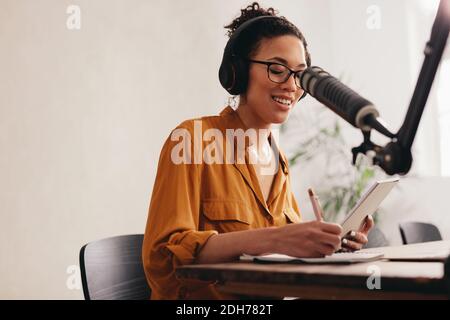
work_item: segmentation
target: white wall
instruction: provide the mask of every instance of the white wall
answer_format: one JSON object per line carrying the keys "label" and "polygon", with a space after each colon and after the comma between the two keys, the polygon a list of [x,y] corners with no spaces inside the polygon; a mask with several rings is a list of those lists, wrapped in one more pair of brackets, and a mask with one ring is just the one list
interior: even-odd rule
{"label": "white wall", "polygon": [[[147,210],[161,145],[173,127],[184,119],[202,115],[218,113],[226,103],[227,96],[217,80],[217,72],[226,39],[223,25],[230,22],[248,2],[237,0],[230,1],[134,0],[130,1],[84,0],[1,0],[0,5],[0,211],[0,298],[63,299],[82,299],[81,290],[71,290],[66,286],[68,265],[78,265],[78,253],[81,246],[89,241],[120,234],[143,233],[147,216]],[[405,1],[396,1],[394,6],[390,1],[287,1],[261,1],[265,5],[272,5],[301,28],[309,41],[314,63],[323,66],[337,75],[344,73],[353,87],[383,107],[382,112],[396,126],[402,118],[411,92],[406,55],[404,35],[405,29],[403,13]],[[364,29],[365,7],[377,2],[383,10],[383,28],[381,33],[371,33]],[[71,4],[80,5],[82,21],[81,30],[71,31],[66,28],[66,7]],[[390,54],[396,73],[385,78],[386,57],[380,54]],[[449,208],[442,203],[436,210],[423,207],[448,225],[442,212]],[[349,128],[347,137],[359,142],[359,134]],[[305,101],[305,110],[314,110],[314,102],[310,99]],[[450,182],[439,180],[441,190],[450,187]],[[299,200],[303,194],[299,186],[296,190]],[[400,82],[399,92],[391,91]],[[427,186],[433,189],[435,184],[432,180]]]}
{"label": "white wall", "polygon": [[[87,242],[109,236],[132,233],[143,233],[146,221],[148,204],[161,145],[173,127],[184,119],[205,114],[216,113],[224,105],[225,95],[217,84],[217,68],[224,40],[222,26],[230,17],[222,14],[216,4],[206,0],[198,3],[157,1],[0,1],[0,138],[0,177],[1,249],[0,298],[82,298],[82,292],[66,288],[66,267],[78,263],[78,250]],[[70,3],[81,6],[82,22],[80,31],[69,31],[66,27],[66,8]]]}
{"label": "white wall", "polygon": [[[329,33],[320,36],[323,42],[329,42],[330,56],[326,61],[314,61],[362,95],[374,103],[393,131],[399,128],[405,116],[423,60],[423,49],[429,37],[437,6],[425,1],[392,1],[382,0],[374,1],[346,0],[344,1],[330,1],[329,12]],[[450,178],[437,176],[439,172],[439,140],[437,124],[436,86],[433,86],[413,147],[414,160],[412,169],[407,178],[401,180],[400,187],[381,205],[380,226],[392,244],[401,244],[398,223],[405,221],[422,221],[434,223],[440,228],[444,238],[450,238],[450,205],[446,199],[446,195],[450,190]],[[301,209],[306,219],[314,219],[306,191],[309,186],[319,186],[327,184],[322,163],[302,163],[292,171],[294,185]],[[318,117],[314,115],[321,108],[313,99],[307,98],[303,110],[297,110],[290,121],[289,126],[306,126],[301,132],[303,134],[309,130],[309,120]],[[340,121],[345,139],[348,145],[348,151],[362,142],[362,135],[346,122]],[[381,21],[379,29],[369,29],[366,23],[372,13],[365,10],[373,4],[379,8]],[[296,139],[289,135],[283,146],[288,150]],[[374,140],[383,146],[388,141],[379,135],[374,135]],[[336,119],[330,111],[330,118]]]}

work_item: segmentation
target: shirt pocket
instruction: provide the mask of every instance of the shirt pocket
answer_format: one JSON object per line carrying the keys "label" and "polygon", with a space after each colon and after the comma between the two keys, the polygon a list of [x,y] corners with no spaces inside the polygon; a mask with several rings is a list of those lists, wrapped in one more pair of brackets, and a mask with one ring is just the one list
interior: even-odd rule
{"label": "shirt pocket", "polygon": [[300,223],[301,221],[300,217],[294,209],[290,207],[286,207],[288,208],[283,209],[283,212],[286,217],[287,223]]}
{"label": "shirt pocket", "polygon": [[242,202],[236,201],[218,201],[204,201],[202,204],[202,212],[205,218],[205,229],[211,229],[216,230],[221,233],[228,232],[246,230],[251,229],[252,220],[252,209]]}

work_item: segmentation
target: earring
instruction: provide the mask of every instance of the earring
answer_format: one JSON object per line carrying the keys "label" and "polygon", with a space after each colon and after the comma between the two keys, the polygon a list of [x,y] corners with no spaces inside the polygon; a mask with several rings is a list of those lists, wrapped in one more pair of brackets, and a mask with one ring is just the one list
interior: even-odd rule
{"label": "earring", "polygon": [[236,109],[238,105],[237,96],[230,96],[228,99],[228,105],[234,109]]}

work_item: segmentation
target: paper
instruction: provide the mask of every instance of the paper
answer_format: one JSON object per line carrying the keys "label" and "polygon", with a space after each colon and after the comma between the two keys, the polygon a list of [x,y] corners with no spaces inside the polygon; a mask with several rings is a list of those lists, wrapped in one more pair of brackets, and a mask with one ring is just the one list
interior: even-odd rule
{"label": "paper", "polygon": [[318,264],[349,263],[366,262],[378,260],[384,257],[382,253],[353,252],[351,253],[336,253],[332,255],[321,258],[301,258],[280,254],[268,254],[256,256],[244,254],[240,257],[240,260],[245,261],[267,262],[282,263],[290,262],[291,263],[307,263]]}
{"label": "paper", "polygon": [[406,245],[382,247],[365,249],[364,249],[359,252],[372,252],[376,251],[384,254],[383,258],[393,261],[445,261],[450,255],[450,240],[442,240],[438,241],[419,243]]}

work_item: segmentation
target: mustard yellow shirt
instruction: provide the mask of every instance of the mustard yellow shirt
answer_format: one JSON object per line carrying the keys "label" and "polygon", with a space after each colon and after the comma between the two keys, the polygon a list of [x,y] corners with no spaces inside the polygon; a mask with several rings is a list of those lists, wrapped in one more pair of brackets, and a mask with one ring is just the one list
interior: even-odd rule
{"label": "mustard yellow shirt", "polygon": [[[184,130],[190,134],[190,162],[173,163],[173,155],[180,146],[180,140],[173,140],[172,135],[166,140],[161,152],[150,204],[142,252],[145,273],[152,291],[151,299],[231,299],[236,297],[219,293],[213,283],[198,281],[183,281],[176,278],[175,271],[178,266],[192,264],[209,237],[215,234],[296,223],[301,221],[300,211],[291,190],[287,160],[283,153],[279,151],[279,164],[266,202],[264,198],[253,165],[248,163],[248,156],[243,164],[236,161],[220,164],[194,161],[195,145],[195,126],[201,125],[202,132],[215,127],[226,137],[226,129],[247,129],[236,112],[229,105],[217,116],[211,116],[185,121],[173,130]],[[202,139],[200,144],[204,150],[211,142]]]}

